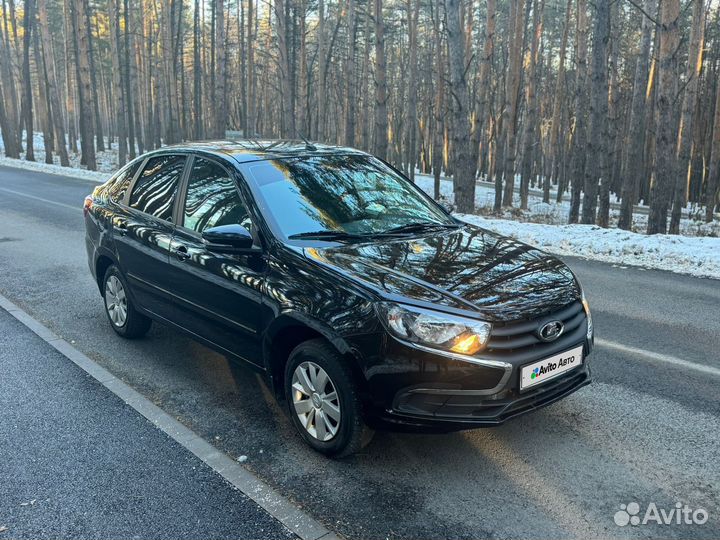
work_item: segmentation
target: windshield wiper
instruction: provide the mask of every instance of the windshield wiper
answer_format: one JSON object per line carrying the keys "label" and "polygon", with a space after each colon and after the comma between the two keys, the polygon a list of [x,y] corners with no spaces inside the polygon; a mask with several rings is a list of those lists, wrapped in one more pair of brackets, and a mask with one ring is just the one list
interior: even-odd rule
{"label": "windshield wiper", "polygon": [[390,236],[394,235],[428,231],[432,230],[452,228],[455,229],[459,227],[459,225],[454,223],[424,222],[414,222],[395,227],[377,234],[381,236]]}
{"label": "windshield wiper", "polygon": [[298,233],[288,236],[289,239],[323,239],[332,240],[355,239],[368,238],[365,235],[355,234],[342,231],[333,231],[325,230],[323,231],[314,231]]}

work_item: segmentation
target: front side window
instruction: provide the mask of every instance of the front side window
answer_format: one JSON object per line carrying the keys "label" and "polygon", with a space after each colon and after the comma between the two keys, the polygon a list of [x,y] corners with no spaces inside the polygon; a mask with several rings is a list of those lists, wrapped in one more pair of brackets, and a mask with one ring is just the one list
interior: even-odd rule
{"label": "front side window", "polygon": [[247,169],[252,190],[265,216],[284,237],[289,238],[318,233],[361,235],[383,234],[396,229],[422,223],[440,226],[453,226],[453,220],[417,188],[381,161],[368,155],[339,154],[268,160],[249,164]]}
{"label": "front side window", "polygon": [[201,233],[206,229],[222,225],[239,224],[250,229],[247,209],[240,197],[234,180],[224,168],[212,161],[201,158],[195,158],[188,181],[187,192],[184,210],[183,227]]}
{"label": "front side window", "polygon": [[172,221],[174,196],[186,162],[186,155],[163,155],[150,158],[138,179],[130,196],[129,206],[138,210],[166,221]]}

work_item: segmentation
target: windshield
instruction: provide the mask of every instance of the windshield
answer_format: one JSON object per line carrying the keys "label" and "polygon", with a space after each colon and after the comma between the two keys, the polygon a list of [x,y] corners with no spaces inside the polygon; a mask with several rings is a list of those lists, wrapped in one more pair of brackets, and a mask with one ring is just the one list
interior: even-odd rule
{"label": "windshield", "polygon": [[278,159],[251,163],[247,168],[253,189],[264,214],[274,228],[285,238],[295,238],[316,236],[330,238],[336,233],[337,237],[369,236],[391,232],[395,229],[409,229],[415,226],[454,226],[455,222],[416,187],[379,160],[367,155],[336,154],[319,156]]}

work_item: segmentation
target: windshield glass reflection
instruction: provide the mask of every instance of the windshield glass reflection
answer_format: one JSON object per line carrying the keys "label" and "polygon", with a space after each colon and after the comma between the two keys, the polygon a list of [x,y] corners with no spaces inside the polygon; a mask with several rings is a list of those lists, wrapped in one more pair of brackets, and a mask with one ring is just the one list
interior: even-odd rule
{"label": "windshield glass reflection", "polygon": [[453,220],[414,186],[382,162],[370,156],[346,154],[336,154],[263,161],[251,164],[248,168],[256,195],[267,218],[284,238],[301,237],[318,233],[318,237],[331,238],[334,232],[339,239],[379,234],[416,224],[423,226],[454,226]]}

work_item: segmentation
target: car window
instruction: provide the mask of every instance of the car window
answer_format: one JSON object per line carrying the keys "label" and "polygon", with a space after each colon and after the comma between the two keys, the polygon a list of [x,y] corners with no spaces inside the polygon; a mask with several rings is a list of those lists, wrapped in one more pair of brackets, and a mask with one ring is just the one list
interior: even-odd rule
{"label": "car window", "polygon": [[349,154],[339,154],[265,160],[252,163],[247,168],[249,184],[268,222],[283,237],[315,232],[343,232],[351,234],[367,234],[380,233],[417,222],[427,222],[442,225],[454,223],[450,217],[415,186],[379,160],[370,156]]}
{"label": "car window", "polygon": [[174,195],[186,161],[186,155],[163,155],[149,159],[134,187],[129,200],[129,206],[146,213],[167,221],[172,221]]}
{"label": "car window", "polygon": [[142,159],[129,164],[122,170],[118,174],[109,190],[109,194],[112,201],[117,202],[123,202],[127,190],[137,170],[142,162]]}
{"label": "car window", "polygon": [[251,230],[250,223],[247,209],[239,195],[234,179],[228,174],[226,170],[214,162],[201,158],[196,158],[193,164],[188,181],[186,198],[183,215],[183,226],[199,233],[208,228],[222,225],[235,224],[240,224]]}

